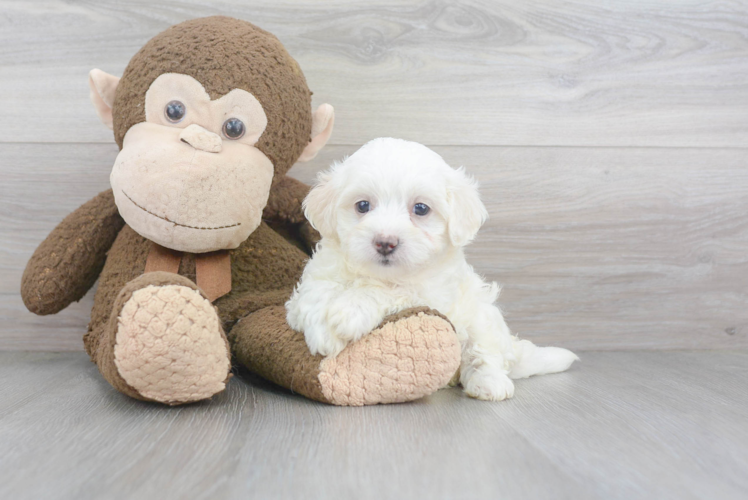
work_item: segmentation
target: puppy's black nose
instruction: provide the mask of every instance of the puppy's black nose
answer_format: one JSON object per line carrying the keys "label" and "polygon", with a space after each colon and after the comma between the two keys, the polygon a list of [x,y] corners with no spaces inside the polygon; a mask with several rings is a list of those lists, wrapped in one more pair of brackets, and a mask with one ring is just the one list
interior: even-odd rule
{"label": "puppy's black nose", "polygon": [[394,252],[399,243],[399,239],[392,237],[380,237],[374,240],[374,245],[378,253],[384,256],[389,255]]}

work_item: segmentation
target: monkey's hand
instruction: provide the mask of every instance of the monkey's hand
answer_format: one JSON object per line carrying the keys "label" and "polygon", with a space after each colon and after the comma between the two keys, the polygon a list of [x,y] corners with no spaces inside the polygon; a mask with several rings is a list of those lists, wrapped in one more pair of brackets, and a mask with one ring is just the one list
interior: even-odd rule
{"label": "monkey's hand", "polygon": [[263,220],[272,228],[292,243],[299,247],[310,255],[320,238],[320,234],[309,224],[303,213],[302,203],[311,188],[302,182],[288,176],[284,176],[271,187],[267,204],[263,212]]}
{"label": "monkey's hand", "polygon": [[80,300],[93,285],[98,277],[104,265],[107,253],[124,224],[115,204],[112,189],[101,193],[68,215],[48,236],[37,248],[27,265],[22,278],[21,289],[22,298],[27,308],[35,314],[44,315],[57,313],[74,301]]}

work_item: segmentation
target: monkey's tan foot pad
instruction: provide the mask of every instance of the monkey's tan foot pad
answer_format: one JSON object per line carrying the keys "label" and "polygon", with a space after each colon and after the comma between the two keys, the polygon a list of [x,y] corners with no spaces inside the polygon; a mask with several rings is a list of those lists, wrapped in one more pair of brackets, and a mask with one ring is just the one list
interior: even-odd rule
{"label": "monkey's tan foot pad", "polygon": [[413,401],[432,393],[447,385],[459,367],[461,355],[460,346],[451,323],[437,312],[426,308],[409,309],[385,319],[380,326],[362,339],[350,345],[334,358],[326,358],[321,362],[318,376],[325,399],[335,405],[356,406]]}
{"label": "monkey's tan foot pad", "polygon": [[120,377],[143,398],[169,404],[179,404],[202,400],[224,390],[230,369],[230,352],[217,314],[211,303],[197,290],[192,287],[173,284],[151,285],[135,290],[123,305],[116,321],[116,332],[113,356],[115,365]]}

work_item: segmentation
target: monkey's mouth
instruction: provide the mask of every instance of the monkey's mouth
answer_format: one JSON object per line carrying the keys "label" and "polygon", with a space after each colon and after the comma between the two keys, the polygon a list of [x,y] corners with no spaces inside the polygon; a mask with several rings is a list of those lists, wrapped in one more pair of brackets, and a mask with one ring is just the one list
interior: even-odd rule
{"label": "monkey's mouth", "polygon": [[201,230],[215,230],[236,227],[242,224],[238,222],[233,224],[220,226],[210,227],[206,226],[206,227],[195,226],[179,223],[168,218],[154,213],[142,206],[136,202],[123,190],[120,191],[130,200],[130,202],[138,208],[142,210],[150,215],[165,221],[173,225],[187,228]]}

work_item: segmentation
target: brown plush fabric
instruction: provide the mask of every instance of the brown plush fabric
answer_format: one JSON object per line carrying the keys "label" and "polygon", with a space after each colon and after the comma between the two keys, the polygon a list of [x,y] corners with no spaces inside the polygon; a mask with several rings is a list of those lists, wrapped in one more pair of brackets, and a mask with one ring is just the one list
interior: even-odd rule
{"label": "brown plush fabric", "polygon": [[[274,176],[263,223],[237,248],[229,251],[232,290],[214,302],[224,332],[229,330],[237,360],[273,381],[312,398],[339,404],[370,404],[385,401],[405,401],[434,390],[450,361],[459,362],[452,351],[451,325],[423,311],[394,318],[366,341],[347,347],[345,360],[328,362],[326,370],[321,371],[321,357],[310,355],[302,335],[291,330],[286,323],[284,306],[320,236],[304,218],[301,203],[310,187],[284,176],[310,141],[312,121],[310,92],[300,68],[274,36],[249,23],[226,17],[211,17],[184,22],[154,37],[130,61],[119,83],[112,110],[116,143],[122,148],[124,136],[133,125],[144,121],[145,94],[153,81],[163,73],[180,73],[197,79],[214,100],[237,88],[250,92],[261,102],[269,122],[256,147],[274,164]],[[178,274],[159,272],[144,273],[152,243],[133,231],[118,214],[111,191],[104,192],[68,216],[37,249],[24,274],[21,293],[28,308],[38,314],[53,314],[84,295],[99,275],[99,283],[84,346],[107,380],[117,389],[135,398],[148,399],[120,376],[116,361],[134,386],[143,381],[144,393],[167,395],[158,401],[173,404],[168,394],[187,394],[199,398],[210,397],[200,390],[172,391],[169,380],[179,385],[185,371],[174,370],[162,378],[149,376],[146,370],[169,359],[157,349],[148,353],[148,359],[139,357],[142,329],[149,330],[142,345],[166,332],[180,335],[180,328],[151,323],[169,304],[179,311],[170,317],[193,321],[197,303],[206,322],[192,321],[201,333],[219,330],[212,307],[195,283],[197,256],[184,252],[179,263],[173,258],[170,269],[178,268]],[[155,371],[178,365],[191,367],[190,377],[203,362],[200,350],[184,348],[181,357]],[[373,379],[366,374],[388,380],[382,399],[368,385]],[[221,385],[223,374],[216,369],[208,392]],[[221,340],[208,334],[213,351],[223,354]],[[368,348],[380,350],[373,356],[374,364],[366,365]],[[401,337],[396,325],[407,322]],[[396,364],[394,376],[387,367],[392,361]],[[328,383],[319,382],[321,372]],[[179,287],[200,291],[199,295]],[[163,287],[154,292],[150,285]],[[228,357],[222,359],[228,370]]]}
{"label": "brown plush fabric", "polygon": [[302,207],[302,202],[310,190],[310,186],[288,176],[284,176],[276,181],[271,191],[265,208],[263,211],[263,220],[268,221],[282,221],[283,223],[298,224],[306,221]]}
{"label": "brown plush fabric", "polygon": [[263,212],[263,220],[275,231],[303,251],[310,255],[321,238],[320,234],[309,224],[304,215],[302,207],[302,202],[310,190],[309,186],[291,177],[284,176],[275,183],[269,197],[268,202]]}
{"label": "brown plush fabric", "polygon": [[218,308],[224,327],[228,331],[239,318],[266,306],[282,304],[287,300],[299,279],[308,256],[272,230],[269,226],[263,223],[239,248],[230,251],[232,262],[232,292],[218,299],[215,304]]}
{"label": "brown plush fabric", "polygon": [[306,221],[298,224],[290,224],[277,220],[267,220],[268,226],[285,239],[306,254],[310,256],[313,252],[317,244],[321,238],[320,234]]}
{"label": "brown plush fabric", "polygon": [[[114,337],[116,333],[116,320],[122,307],[138,286],[190,283],[190,288],[199,289],[193,282],[195,278],[195,255],[185,254],[179,269],[185,277],[170,273],[156,272],[143,274],[151,242],[134,232],[129,226],[125,226],[112,247],[101,277],[101,281],[96,294],[88,332],[84,339],[86,349],[93,361],[97,363],[106,379],[117,389],[133,397],[145,399],[123,381],[113,363]],[[230,251],[233,285],[231,292],[215,302],[225,330],[231,328],[239,318],[267,306],[282,305],[289,297],[293,287],[299,278],[307,256],[290,243],[282,238],[265,224],[261,225],[239,248]]]}
{"label": "brown plush fabric", "polygon": [[[300,277],[307,255],[288,242],[263,223],[245,242],[236,249],[230,251],[232,278],[232,291],[215,302],[225,330],[229,330],[238,319],[261,308],[284,303],[289,297],[293,287]],[[100,283],[96,294],[88,333],[85,338],[86,348],[90,355],[94,352],[112,312],[112,307],[121,289],[129,282],[144,272],[147,257],[152,243],[134,232],[129,226],[125,226],[109,252],[109,257],[101,274]],[[180,274],[191,280],[195,281],[195,255],[185,253],[180,266]]]}
{"label": "brown plush fabric", "polygon": [[110,318],[115,301],[123,288],[127,283],[143,274],[145,269],[146,261],[152,243],[134,232],[129,226],[125,225],[120,232],[109,251],[105,265],[101,273],[95,296],[87,333],[84,337],[84,345],[88,354],[93,359],[98,346],[99,340]]}
{"label": "brown plush fabric", "polygon": [[311,256],[311,253],[321,239],[320,233],[315,229],[312,226],[307,220],[298,225],[298,233],[300,238],[306,245],[308,249],[308,252]]}
{"label": "brown plush fabric", "polygon": [[235,360],[253,372],[281,386],[315,400],[331,404],[350,406],[408,401],[422,397],[446,385],[459,366],[460,348],[452,324],[439,313],[425,307],[408,309],[385,319],[381,325],[361,340],[350,345],[336,358],[325,358],[320,355],[312,356],[302,334],[291,329],[285,320],[286,312],[282,305],[264,308],[240,320],[228,334]]}
{"label": "brown plush fabric", "polygon": [[406,318],[423,313],[430,316],[436,316],[446,321],[454,330],[454,327],[448,318],[438,311],[425,306],[420,307],[416,307],[404,310],[394,314],[385,317],[378,327],[378,329],[389,323],[393,323]]}
{"label": "brown plush fabric", "polygon": [[116,339],[117,323],[117,318],[123,306],[131,297],[133,292],[148,284],[149,280],[159,273],[150,273],[140,276],[122,288],[113,305],[111,316],[105,327],[101,329],[99,338],[96,339],[95,350],[89,353],[92,359],[97,365],[102,376],[117,390],[131,397],[142,400],[146,400],[139,392],[127,384],[119,374],[114,361],[114,348]]}
{"label": "brown plush fabric", "polygon": [[48,236],[37,248],[27,265],[22,278],[21,293],[25,305],[30,311],[40,315],[54,314],[67,307],[70,303],[80,300],[93,285],[102,269],[106,258],[106,253],[125,223],[118,214],[111,189],[107,190],[92,199],[67,216]]}
{"label": "brown plush fabric", "polygon": [[[455,351],[451,324],[445,320],[442,327],[424,322],[426,330],[412,321],[419,315],[444,318],[440,314],[427,308],[416,308],[386,318],[377,330],[360,342],[351,345],[340,360],[326,360],[310,354],[302,334],[291,330],[285,320],[284,304],[299,279],[308,256],[264,223],[240,247],[230,251],[233,286],[231,292],[215,302],[224,331],[229,331],[228,337],[236,361],[269,380],[315,400],[336,404],[354,405],[413,400],[437,389],[454,362],[459,364],[459,348]],[[86,349],[105,377],[115,388],[132,397],[148,400],[121,377],[114,361],[117,320],[124,305],[138,289],[151,285],[177,284],[200,290],[195,284],[195,254],[184,254],[177,274],[160,272],[143,274],[152,244],[125,224],[111,247],[96,294],[88,332],[84,339]],[[408,322],[402,336],[386,325]],[[384,381],[380,389],[372,388],[372,380]],[[396,346],[391,354],[383,348],[390,345]],[[421,342],[420,350],[413,351],[412,346]],[[181,401],[160,401],[175,405]]]}
{"label": "brown plush fabric", "polygon": [[330,403],[324,396],[318,377],[321,363],[324,358],[320,355],[312,356],[305,342],[303,334],[293,331],[288,325],[285,318],[286,310],[281,304],[259,310],[241,320],[228,334],[234,358],[251,371],[281,386],[315,400]]}
{"label": "brown plush fabric", "polygon": [[178,73],[190,76],[201,82],[212,99],[220,98],[235,88],[246,90],[254,95],[262,105],[268,118],[268,125],[256,146],[273,162],[276,179],[280,179],[297,160],[311,137],[311,93],[299,66],[275,36],[245,21],[222,16],[215,16],[187,21],[171,27],[148,41],[131,60],[126,68],[117,88],[113,110],[115,140],[121,149],[124,136],[130,127],[145,120],[144,104],[146,92],[154,80],[163,73]]}

